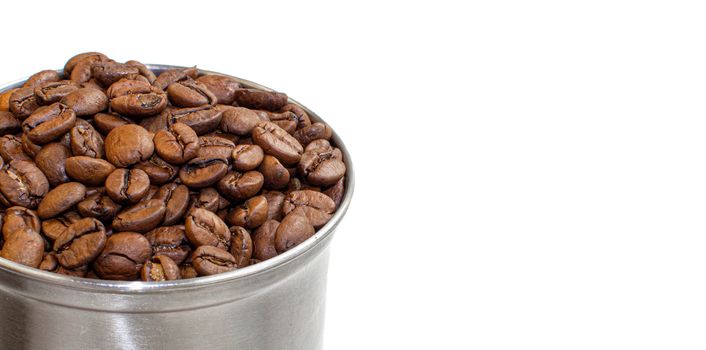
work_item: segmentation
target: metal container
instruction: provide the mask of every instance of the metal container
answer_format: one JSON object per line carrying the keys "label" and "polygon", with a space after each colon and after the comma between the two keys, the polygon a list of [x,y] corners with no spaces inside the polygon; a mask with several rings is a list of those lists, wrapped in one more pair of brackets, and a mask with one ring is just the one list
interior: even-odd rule
{"label": "metal container", "polygon": [[[0,258],[0,349],[240,349],[282,350],[287,349],[321,349],[329,251],[329,245],[334,232],[349,207],[354,187],[354,175],[350,156],[340,138],[334,133],[333,140],[343,153],[347,167],[345,194],[340,207],[331,220],[311,238],[284,254],[252,266],[223,274],[193,279],[157,283],[108,281],[74,278],[26,267]],[[235,78],[247,87],[272,90],[242,79]],[[170,68],[182,68],[163,65],[148,65],[157,73]],[[0,86],[1,91],[22,85],[18,82]],[[316,114],[302,106],[315,121],[321,120]]]}

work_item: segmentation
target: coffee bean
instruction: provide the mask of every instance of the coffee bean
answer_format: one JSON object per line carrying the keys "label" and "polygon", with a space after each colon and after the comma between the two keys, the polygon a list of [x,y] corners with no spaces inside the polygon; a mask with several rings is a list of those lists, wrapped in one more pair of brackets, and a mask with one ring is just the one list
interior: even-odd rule
{"label": "coffee bean", "polygon": [[112,61],[100,53],[99,55],[87,55],[77,60],[72,66],[70,73],[70,79],[76,83],[81,84],[86,82],[92,79],[92,67],[96,64],[100,62]]}
{"label": "coffee bean", "polygon": [[111,235],[107,240],[105,247],[100,254],[93,265],[94,269],[98,276],[104,279],[115,280],[134,280],[138,278],[138,275],[143,265],[150,257],[152,253],[149,241],[142,234],[131,232],[124,232]]}
{"label": "coffee bean", "polygon": [[215,95],[219,104],[231,105],[235,99],[235,91],[240,88],[240,84],[234,79],[230,77],[219,75],[204,75],[196,79],[196,81],[202,84]]}
{"label": "coffee bean", "polygon": [[196,107],[206,105],[215,105],[217,100],[215,95],[204,85],[191,79],[187,79],[173,83],[168,86],[167,91],[170,101],[175,105],[179,107]]}
{"label": "coffee bean", "polygon": [[244,173],[236,172],[229,172],[218,182],[217,187],[220,192],[221,193],[230,198],[237,200],[243,200],[251,197],[257,194],[263,186],[264,178],[262,174],[256,171],[249,171]]}
{"label": "coffee bean", "polygon": [[110,102],[110,106],[112,110],[120,114],[131,117],[137,117],[141,118],[156,115],[164,111],[167,106],[168,101],[167,96],[163,91],[154,87],[148,83],[143,81],[123,79],[111,85],[107,92]]}
{"label": "coffee bean", "polygon": [[106,179],[105,184],[106,192],[111,199],[116,202],[122,204],[133,204],[138,202],[148,193],[150,182],[148,176],[145,172],[139,169],[126,169],[122,168],[114,170]]}
{"label": "coffee bean", "polygon": [[148,176],[152,184],[161,185],[170,182],[178,175],[179,167],[166,162],[156,154],[155,154],[147,160],[135,164],[134,168],[143,170]]}
{"label": "coffee bean", "polygon": [[77,204],[77,209],[80,214],[86,217],[93,217],[104,222],[111,221],[120,210],[121,206],[116,203],[107,195],[101,192],[97,192],[87,196],[85,199]]}
{"label": "coffee bean", "polygon": [[102,136],[89,124],[76,124],[70,131],[70,144],[73,155],[80,156],[86,156],[96,158],[103,158],[104,154],[104,141]]}
{"label": "coffee bean", "polygon": [[326,195],[331,198],[334,202],[337,209],[340,205],[344,196],[345,187],[344,189],[345,181],[345,177],[341,177],[338,182],[323,192]]}
{"label": "coffee bean", "polygon": [[297,163],[300,159],[303,152],[303,147],[297,140],[281,128],[271,122],[259,122],[253,130],[253,142],[263,148],[264,152],[275,157],[283,163],[288,165]]}
{"label": "coffee bean", "polygon": [[56,253],[59,264],[68,269],[76,268],[87,264],[95,259],[105,247],[107,238],[104,225],[99,221],[93,218],[83,218],[69,225],[62,235],[58,237],[54,243],[53,249]]}
{"label": "coffee bean", "polygon": [[275,239],[275,246],[278,253],[282,253],[300,244],[310,237],[314,235],[315,231],[306,216],[300,214],[295,212],[292,212],[284,217],[284,218],[276,230]]}
{"label": "coffee bean", "polygon": [[264,191],[263,195],[266,199],[268,203],[268,208],[267,219],[270,220],[278,220],[278,221],[282,219],[282,207],[286,196],[284,193],[277,191]]}
{"label": "coffee bean", "polygon": [[154,137],[154,143],[156,152],[165,160],[170,163],[180,165],[196,157],[200,148],[199,138],[193,130],[185,124],[181,123],[176,123],[170,126],[169,130],[161,130],[156,133]]}
{"label": "coffee bean", "polygon": [[195,66],[190,68],[182,68],[170,69],[165,71],[158,76],[154,82],[153,85],[162,90],[166,90],[168,86],[176,82],[185,80],[189,78],[194,79],[198,78],[198,70]]}
{"label": "coffee bean", "polygon": [[116,168],[110,163],[102,159],[83,156],[77,156],[75,157],[70,157],[66,159],[66,172],[70,178],[89,186],[99,186],[103,185],[106,179]]}
{"label": "coffee bean", "polygon": [[0,111],[10,111],[10,98],[13,93],[17,90],[19,89],[15,88],[14,89],[10,89],[6,91],[2,92],[0,92]]}
{"label": "coffee bean", "polygon": [[322,123],[315,123],[311,125],[298,130],[294,133],[294,137],[304,146],[308,145],[312,141],[320,139],[329,140],[332,136],[332,131],[330,127],[326,124]]}
{"label": "coffee bean", "polygon": [[250,135],[257,124],[262,121],[260,117],[258,117],[257,113],[249,109],[241,107],[223,106],[220,105],[216,107],[222,111],[222,118],[220,122],[219,127],[222,131],[239,135]]}
{"label": "coffee bean", "polygon": [[149,159],[152,155],[154,151],[154,145],[152,139],[152,135],[143,128],[132,124],[115,127],[107,136],[105,140],[105,152],[107,160],[117,167],[126,167],[139,162]]}
{"label": "coffee bean", "polygon": [[142,281],[153,282],[176,280],[180,279],[180,271],[178,265],[169,257],[161,255],[157,255],[143,265],[141,272],[141,277]]}
{"label": "coffee bean", "polygon": [[66,211],[84,199],[86,192],[86,188],[84,185],[77,182],[69,182],[57,186],[47,193],[46,195],[39,204],[37,212],[40,218],[45,219],[56,216]]}
{"label": "coffee bean", "polygon": [[19,131],[21,127],[20,121],[10,112],[6,111],[0,111],[0,135],[3,135],[15,133]]}
{"label": "coffee bean", "polygon": [[37,153],[41,150],[41,146],[31,141],[28,136],[28,133],[23,133],[21,137],[22,147],[23,151],[32,158],[36,157]]}
{"label": "coffee bean", "polygon": [[91,88],[82,88],[70,93],[62,98],[61,102],[73,110],[77,116],[91,116],[107,109],[109,101],[108,98],[104,92],[100,90]]}
{"label": "coffee bean", "polygon": [[35,87],[42,84],[47,83],[55,82],[60,81],[62,77],[60,73],[55,70],[44,70],[34,74],[28,78],[22,86],[23,87]]}
{"label": "coffee bean", "polygon": [[38,108],[33,114],[23,121],[22,128],[31,142],[38,144],[44,144],[52,141],[64,135],[73,127],[76,122],[76,114],[65,105],[58,103],[47,106]]}
{"label": "coffee bean", "polygon": [[253,238],[253,252],[252,257],[263,261],[278,255],[275,245],[276,232],[280,224],[277,220],[273,220],[269,219],[257,229]]}
{"label": "coffee bean", "polygon": [[190,211],[194,208],[202,208],[214,212],[216,212],[227,207],[231,203],[219,194],[217,190],[211,187],[207,187],[200,190],[194,197],[191,201],[191,206],[186,212]]}
{"label": "coffee bean", "polygon": [[184,225],[179,225],[177,226],[163,226],[152,230],[145,234],[145,238],[147,238],[151,245],[154,255],[160,255],[167,256],[180,265],[188,256],[191,252],[191,249],[186,240]]}
{"label": "coffee bean", "polygon": [[209,245],[223,249],[229,249],[231,240],[230,231],[224,222],[214,213],[205,209],[200,208],[196,208],[187,215],[185,222],[186,235],[190,242],[196,246]]}
{"label": "coffee bean", "polygon": [[97,113],[93,118],[94,124],[97,130],[101,132],[103,135],[107,135],[113,129],[119,126],[129,124],[134,124],[133,121],[125,117],[115,114],[101,113]]}
{"label": "coffee bean", "polygon": [[[123,64],[115,62],[98,62],[92,66],[92,75],[102,86],[109,87],[114,83],[124,78],[130,78],[137,75],[140,75],[138,68],[127,64]],[[144,82],[148,82],[146,78]]]}
{"label": "coffee bean", "polygon": [[316,228],[319,228],[327,223],[334,213],[336,206],[332,199],[320,192],[309,190],[293,191],[287,195],[283,204],[283,214],[287,215],[290,213],[306,216],[310,224]]}
{"label": "coffee bean", "polygon": [[187,186],[174,183],[163,185],[156,194],[154,198],[164,201],[166,208],[163,225],[172,225],[180,221],[189,206],[189,191]]}
{"label": "coffee bean", "polygon": [[262,162],[264,158],[264,153],[261,147],[256,145],[238,145],[234,147],[232,154],[233,162],[233,166],[235,170],[242,171],[247,171],[256,169]]}
{"label": "coffee bean", "polygon": [[53,252],[45,253],[43,258],[41,262],[38,267],[38,269],[46,271],[55,272],[59,266],[60,266],[56,257],[56,253],[52,251]]}
{"label": "coffee bean", "polygon": [[263,195],[249,198],[244,204],[233,209],[226,218],[227,224],[251,228],[249,229],[256,228],[261,225],[267,220],[268,212],[268,204],[266,199]]}
{"label": "coffee bean", "polygon": [[298,168],[299,173],[311,184],[319,186],[329,186],[333,185],[345,175],[346,167],[342,159],[342,155],[339,149],[335,149],[330,146],[326,140],[318,140],[308,145],[301,158]]}
{"label": "coffee bean", "polygon": [[168,126],[178,123],[184,123],[193,129],[197,135],[202,135],[214,131],[219,125],[221,121],[223,113],[221,109],[211,105],[205,105],[205,106],[186,108],[168,108],[162,113],[162,117],[166,121]]}
{"label": "coffee bean", "polygon": [[237,269],[236,259],[230,253],[223,249],[211,246],[205,245],[197,248],[192,255],[193,266],[200,276],[205,276],[223,273]]}
{"label": "coffee bean", "polygon": [[45,220],[41,222],[41,226],[42,232],[49,240],[54,241],[64,233],[68,226],[82,218],[78,213],[74,212],[68,212],[63,215],[55,219]]}
{"label": "coffee bean", "polygon": [[26,229],[32,230],[39,233],[41,228],[39,217],[35,211],[19,206],[7,208],[3,217],[2,230],[2,235],[6,238],[12,233],[19,230]]}
{"label": "coffee bean", "polygon": [[230,228],[232,240],[232,244],[230,252],[235,259],[235,263],[239,269],[250,265],[250,261],[253,251],[253,243],[249,232],[245,228],[238,226],[234,226]]}
{"label": "coffee bean", "polygon": [[32,159],[23,149],[21,140],[13,135],[6,135],[1,137],[0,138],[0,155],[3,159],[7,164],[13,160],[26,160],[31,161]]}
{"label": "coffee bean", "polygon": [[262,173],[264,178],[264,187],[272,189],[281,189],[287,186],[290,180],[290,174],[287,169],[283,166],[277,158],[268,155],[264,157],[262,162],[258,169],[258,171]]}
{"label": "coffee bean", "polygon": [[31,267],[37,268],[43,259],[44,245],[44,241],[38,232],[30,229],[25,228],[15,231],[8,235],[5,235],[5,242],[2,251],[0,251],[0,257],[10,260],[17,263]]}
{"label": "coffee bean", "polygon": [[112,228],[116,231],[125,231],[146,232],[158,226],[163,221],[166,209],[166,207],[163,201],[156,199],[151,199],[151,200],[140,202],[118,213],[112,223]]}
{"label": "coffee bean", "polygon": [[297,116],[292,112],[283,112],[279,113],[262,110],[255,111],[259,115],[262,120],[269,121],[277,125],[288,133],[293,135],[296,130],[299,120]]}
{"label": "coffee bean", "polygon": [[194,278],[198,277],[198,273],[193,266],[189,265],[181,265],[180,268],[180,274],[182,279],[187,279]]}
{"label": "coffee bean", "polygon": [[272,111],[276,111],[282,108],[288,103],[288,99],[287,95],[283,93],[262,91],[263,90],[249,89],[239,89],[234,93],[235,102],[240,106],[253,109],[260,109]]}
{"label": "coffee bean", "polygon": [[63,70],[65,74],[70,75],[77,64],[85,59],[92,61],[99,61],[108,60],[107,56],[101,53],[97,52],[85,52],[87,53],[82,53],[72,57],[66,63]]}
{"label": "coffee bean", "polygon": [[154,73],[146,66],[142,63],[138,61],[132,60],[130,60],[125,62],[127,65],[135,67],[138,69],[140,75],[144,76],[151,85],[156,79],[156,77]]}
{"label": "coffee bean", "polygon": [[31,161],[14,160],[0,169],[0,202],[7,206],[14,205],[21,206],[32,209],[36,208],[41,200],[49,190],[49,184],[47,179],[40,169]]}
{"label": "coffee bean", "polygon": [[44,83],[39,85],[34,88],[35,97],[39,104],[43,105],[47,105],[61,101],[66,96],[81,88],[80,86],[69,80],[64,80],[62,81]]}
{"label": "coffee bean", "polygon": [[33,87],[24,87],[16,90],[11,94],[9,102],[10,111],[15,115],[18,119],[23,120],[31,115],[39,106],[38,102],[35,96]]}
{"label": "coffee bean", "polygon": [[201,136],[199,139],[199,149],[197,154],[197,158],[210,159],[221,159],[227,162],[229,162],[232,156],[233,151],[235,148],[235,144],[228,139],[216,136]]}
{"label": "coffee bean", "polygon": [[151,133],[155,133],[161,130],[168,130],[169,122],[168,124],[169,114],[166,112],[161,113],[161,114],[140,120],[139,125],[147,130]]}
{"label": "coffee bean", "polygon": [[183,165],[179,172],[179,178],[181,179],[182,183],[192,188],[201,188],[210,186],[222,179],[226,175],[228,168],[227,161],[217,158],[196,158]]}
{"label": "coffee bean", "polygon": [[307,112],[301,107],[291,103],[289,103],[283,107],[278,111],[283,112],[292,112],[298,117],[298,122],[297,129],[301,129],[311,125],[311,121],[309,117]]}

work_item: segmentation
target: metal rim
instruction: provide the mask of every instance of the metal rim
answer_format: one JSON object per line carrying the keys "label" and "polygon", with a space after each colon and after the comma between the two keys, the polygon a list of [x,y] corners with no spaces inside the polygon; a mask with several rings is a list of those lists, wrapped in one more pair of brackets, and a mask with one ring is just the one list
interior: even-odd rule
{"label": "metal rim", "polygon": [[[342,151],[346,166],[345,194],[337,211],[327,224],[317,231],[314,235],[291,250],[270,259],[248,267],[217,275],[165,282],[119,281],[101,280],[67,276],[44,271],[19,264],[0,257],[0,268],[18,275],[43,282],[68,288],[88,290],[96,292],[111,293],[146,293],[198,288],[246,278],[247,277],[266,273],[295,260],[318,246],[333,233],[347,211],[353,195],[355,177],[350,155],[332,126],[333,132],[332,139],[338,148]],[[273,90],[259,84],[240,78],[217,72],[199,69],[200,73],[223,75],[235,79],[245,86],[269,91]],[[148,68],[157,72],[169,69],[187,67],[155,64],[147,64]],[[318,115],[290,97],[289,101],[303,108],[313,120],[324,122]],[[0,92],[17,86],[27,79],[18,81],[0,86]]]}

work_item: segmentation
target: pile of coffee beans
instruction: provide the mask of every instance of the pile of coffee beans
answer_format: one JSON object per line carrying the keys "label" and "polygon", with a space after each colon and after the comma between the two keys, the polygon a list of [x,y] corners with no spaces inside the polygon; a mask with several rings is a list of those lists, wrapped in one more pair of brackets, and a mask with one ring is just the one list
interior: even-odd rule
{"label": "pile of coffee beans", "polygon": [[333,133],[327,124],[312,121],[301,107],[288,101],[288,95],[244,87],[231,77],[211,74],[202,75],[197,68],[171,69],[157,75],[139,61],[117,62],[96,51],[69,58],[62,72],[47,70],[32,75],[21,87],[0,93],[0,257],[28,266],[65,275],[115,280],[163,281],[217,274],[265,261],[292,248],[309,238],[331,218],[343,198],[346,168],[340,150],[329,141]]}

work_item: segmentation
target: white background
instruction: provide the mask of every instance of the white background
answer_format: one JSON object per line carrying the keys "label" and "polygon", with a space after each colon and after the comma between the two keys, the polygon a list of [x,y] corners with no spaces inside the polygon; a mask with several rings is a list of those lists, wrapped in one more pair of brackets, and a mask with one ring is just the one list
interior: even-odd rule
{"label": "white background", "polygon": [[355,199],[334,240],[329,278],[326,349],[702,349],[706,347],[706,224],[706,11],[695,1],[561,1],[405,2],[359,1],[347,3],[192,2],[59,2],[46,3],[13,1],[2,5],[0,75],[5,82],[43,69],[60,67],[73,54],[96,49],[116,59],[198,66],[239,76],[285,92],[322,115],[346,141],[358,170]]}

